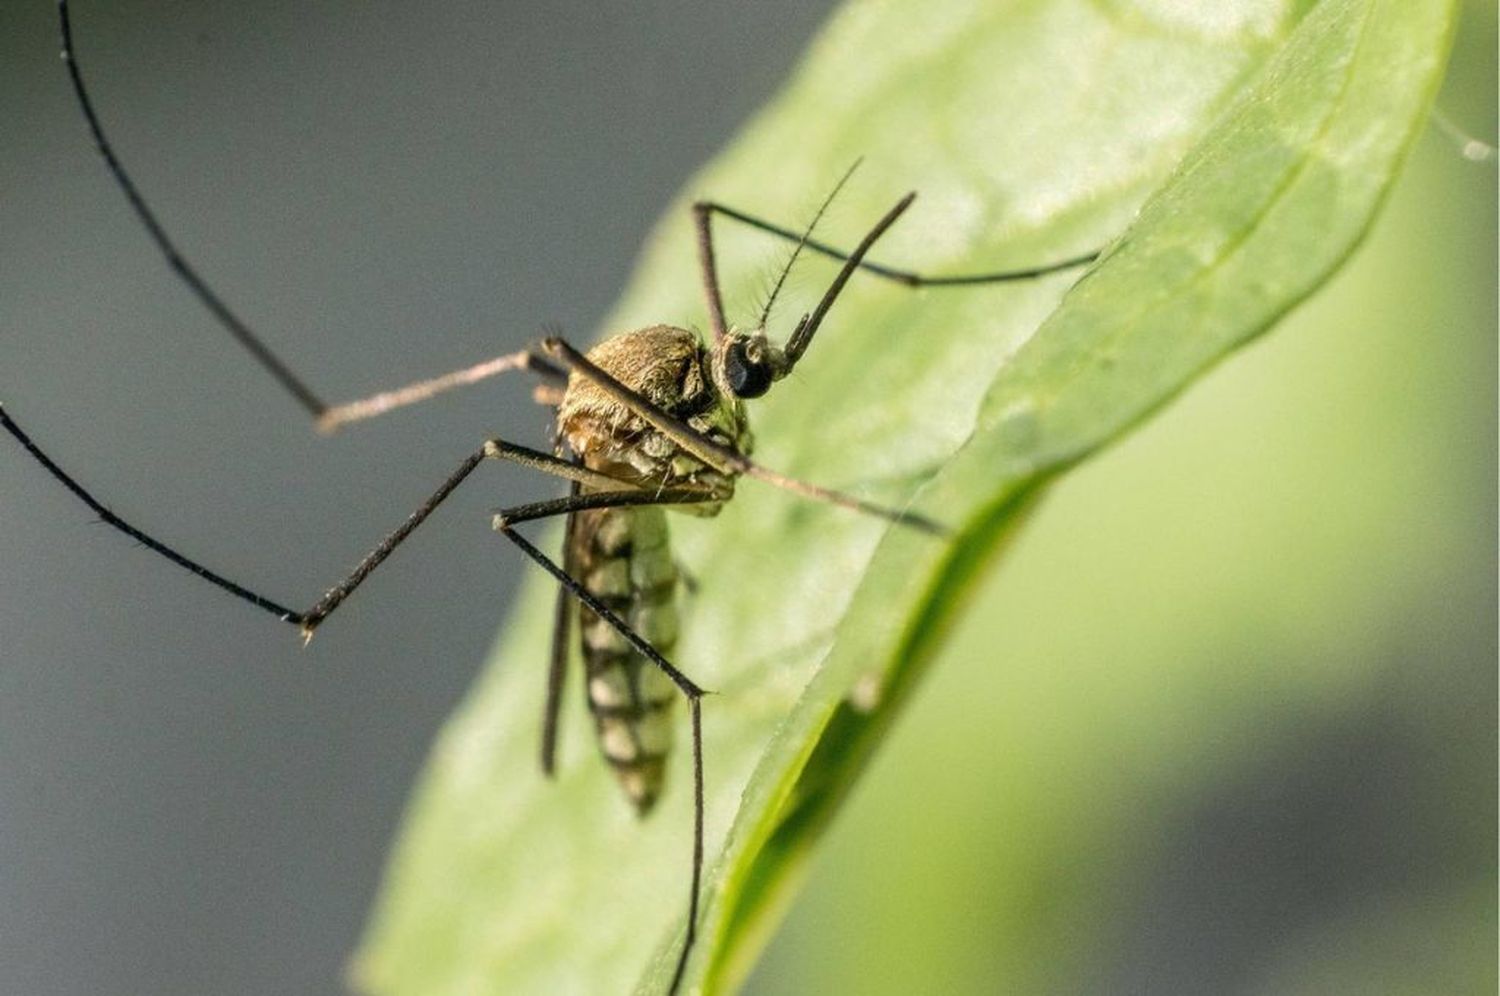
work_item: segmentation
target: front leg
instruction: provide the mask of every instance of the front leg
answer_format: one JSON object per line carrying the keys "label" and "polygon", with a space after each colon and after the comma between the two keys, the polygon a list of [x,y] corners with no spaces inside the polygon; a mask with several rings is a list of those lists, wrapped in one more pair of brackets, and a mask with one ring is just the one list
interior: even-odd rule
{"label": "front leg", "polygon": [[467,457],[439,488],[371,551],[344,580],[332,588],[308,610],[300,612],[248,588],[212,570],[117,515],[84,486],[54,461],[0,404],[0,425],[44,470],[110,527],[138,542],[147,549],[209,583],[301,630],[305,641],[310,639],[316,628],[456,490],[485,459],[506,459],[575,481],[586,486],[649,496],[634,485],[540,452],[494,438]]}
{"label": "front leg", "polygon": [[792,478],[760,465],[735,449],[710,439],[683,421],[626,387],[569,344],[558,338],[549,338],[543,341],[543,349],[573,371],[588,378],[613,398],[699,460],[723,474],[749,476],[804,497],[879,517],[936,535],[947,535],[947,528],[918,513],[890,508],[833,490]]}

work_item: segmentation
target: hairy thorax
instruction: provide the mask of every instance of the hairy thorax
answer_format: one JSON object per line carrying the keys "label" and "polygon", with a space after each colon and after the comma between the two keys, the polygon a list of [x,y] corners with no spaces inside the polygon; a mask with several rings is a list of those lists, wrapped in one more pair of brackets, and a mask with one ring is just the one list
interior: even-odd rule
{"label": "hairy thorax", "polygon": [[[587,698],[602,753],[637,811],[649,812],[662,791],[672,734],[670,710],[677,693],[669,678],[614,627],[587,605],[579,607],[580,647],[585,666]],[[589,509],[576,512],[569,525],[567,563],[590,595],[662,653],[670,653],[676,643],[678,570],[669,546],[667,517],[662,506]],[[734,478],[710,467],[586,377],[574,373],[557,412],[561,440],[590,468],[642,489],[693,486],[710,489],[713,500],[679,504],[676,509],[700,515],[715,515],[733,492]],[[714,384],[707,356],[693,332],[669,326],[655,326],[615,336],[587,353],[589,359],[621,384],[713,440],[744,452],[750,442],[741,402]]]}
{"label": "hairy thorax", "polygon": [[[748,454],[751,439],[742,403],[713,382],[706,353],[693,332],[660,324],[614,336],[589,350],[588,358],[628,388],[715,441]],[[635,414],[586,377],[574,373],[557,413],[560,438],[589,467],[645,488],[695,484],[723,489],[726,498],[732,494],[734,479],[712,468]],[[696,514],[715,514],[720,503],[711,503],[691,508]]]}

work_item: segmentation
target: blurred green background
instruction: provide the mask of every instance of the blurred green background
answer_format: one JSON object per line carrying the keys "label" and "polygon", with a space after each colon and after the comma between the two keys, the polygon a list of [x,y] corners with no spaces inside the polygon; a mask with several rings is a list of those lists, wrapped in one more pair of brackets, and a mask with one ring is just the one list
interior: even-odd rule
{"label": "blurred green background", "polygon": [[[1487,993],[1496,989],[1496,166],[1465,161],[1451,139],[1429,127],[1365,246],[1330,284],[1265,339],[1228,361],[1132,438],[1066,477],[1021,535],[825,841],[806,890],[751,980],[750,992]],[[1495,118],[1495,8],[1469,4],[1439,108],[1492,142]]]}

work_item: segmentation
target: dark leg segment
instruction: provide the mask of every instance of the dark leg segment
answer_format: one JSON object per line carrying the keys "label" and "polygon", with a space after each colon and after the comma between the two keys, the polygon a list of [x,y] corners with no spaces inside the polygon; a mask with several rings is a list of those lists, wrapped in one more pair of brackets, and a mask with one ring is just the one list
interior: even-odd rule
{"label": "dark leg segment", "polygon": [[810,316],[805,316],[799,323],[789,339],[785,352],[788,372],[794,366],[809,344],[814,334],[852,274],[872,246],[909,207],[917,195],[913,192],[903,197],[865,236],[850,255]]}
{"label": "dark leg segment", "polygon": [[489,440],[479,450],[467,457],[439,488],[363,559],[346,579],[331,589],[310,609],[299,618],[304,640],[310,640],[314,631],[417,527],[421,525],[454,490],[486,459],[509,459],[576,480],[600,480],[620,486],[613,479],[552,456],[499,440]]}
{"label": "dark leg segment", "polygon": [[[470,456],[406,521],[383,540],[346,578],[306,613],[297,612],[241,586],[191,560],[115,515],[46,455],[0,405],[0,425],[59,482],[107,523],[160,555],[226,591],[301,628],[305,638],[355,590],[487,457],[496,456],[496,442],[488,443]],[[704,782],[700,700],[705,693],[591,593],[516,532],[502,515],[498,530],[557,579],[567,595],[577,599],[624,636],[629,643],[673,681],[689,701],[692,724],[695,817],[690,898],[686,940],[672,984],[675,991],[695,939],[703,855],[704,813]],[[576,499],[605,498],[584,507],[604,507],[608,504],[679,503],[685,500],[711,500],[714,496],[698,492],[654,496],[647,492],[629,491],[596,496],[576,495]],[[543,767],[550,772],[555,756],[555,707],[549,705],[549,733],[544,735]],[[560,681],[549,680],[549,704],[560,695]],[[565,635],[554,643],[553,673],[559,673],[556,646],[565,643]],[[574,509],[561,507],[549,514],[562,514]]]}
{"label": "dark leg segment", "polygon": [[[577,575],[573,563],[573,512],[598,508],[641,505],[682,504],[723,499],[722,495],[704,490],[676,489],[651,492],[637,490],[597,492],[581,495],[578,482],[574,482],[570,495],[566,498],[501,509],[494,517],[494,529],[502,532],[520,523],[558,515],[570,515],[564,539],[564,572],[570,576]],[[571,596],[566,588],[560,588],[555,614],[542,732],[541,763],[543,772],[550,776],[555,770],[561,699],[569,653],[568,642],[571,631]]]}
{"label": "dark leg segment", "polygon": [[[382,541],[343,582],[332,589],[307,613],[299,613],[237,584],[181,554],[116,516],[42,451],[0,405],[0,425],[60,483],[111,526],[174,563],[230,593],[301,628],[305,638],[310,638],[314,629],[455,490],[492,451],[495,444],[487,444],[470,456],[405,522]],[[667,675],[688,699],[692,719],[695,811],[692,883],[688,917],[687,939],[677,967],[673,988],[680,978],[695,937],[703,852],[703,763],[700,700],[705,693],[587,590],[505,523],[499,531],[562,583],[565,594],[577,599],[622,634],[633,647]],[[654,497],[645,492],[618,492],[607,496],[617,504],[641,504],[640,497]],[[544,743],[544,765],[549,771],[553,755],[546,745],[555,742],[555,723]],[[700,493],[690,496],[696,500],[709,500]],[[674,504],[688,496],[675,495]],[[555,694],[549,687],[549,703]],[[554,672],[558,669],[554,649]]]}
{"label": "dark leg segment", "polygon": [[[868,273],[912,287],[940,287],[967,286],[1018,281],[1039,277],[1086,264],[1096,259],[1100,255],[1097,251],[1064,260],[1029,268],[959,275],[931,276],[870,261],[860,261],[859,268]],[[789,241],[802,242],[807,249],[836,260],[845,261],[852,255],[827,244],[717,202],[703,201],[694,205],[695,211],[701,214],[719,214],[766,233]]]}
{"label": "dark leg segment", "polygon": [[613,627],[640,653],[659,667],[688,698],[695,699],[706,693],[663,657],[652,645],[639,635],[623,620],[527,540],[507,525],[496,530],[519,547],[546,570],[576,598]]}
{"label": "dark leg segment", "polygon": [[694,797],[695,823],[689,910],[683,949],[679,957],[668,993],[675,993],[681,982],[688,958],[695,943],[702,869],[704,858],[704,820],[705,816],[704,771],[702,752],[701,702],[697,697],[689,700],[694,756]]}
{"label": "dark leg segment", "polygon": [[700,701],[705,692],[662,656],[654,647],[573,578],[527,540],[508,526],[500,526],[499,531],[558,581],[566,591],[605,621],[674,682],[688,700],[692,729],[694,781],[694,838],[692,860],[691,889],[685,942],[676,967],[670,992],[674,992],[680,983],[688,957],[695,941],[704,850],[704,772]]}
{"label": "dark leg segment", "polygon": [[710,322],[716,343],[721,343],[727,334],[727,326],[719,283],[712,239],[710,206],[699,203],[693,207],[701,276],[709,311]]}
{"label": "dark leg segment", "polygon": [[493,526],[498,531],[526,522],[592,509],[647,505],[678,505],[726,500],[723,493],[703,488],[674,488],[655,491],[630,490],[624,491],[592,492],[501,509],[494,515]]}
{"label": "dark leg segment", "polygon": [[[551,777],[555,773],[562,697],[570,653],[571,623],[573,616],[572,598],[566,588],[559,586],[554,609],[554,623],[549,661],[540,756],[541,768],[545,776]],[[576,520],[570,516],[565,523],[563,546],[563,568],[571,576],[577,574],[574,551],[574,529]],[[581,485],[575,481],[570,485],[570,497],[577,497],[580,493]]]}
{"label": "dark leg segment", "polygon": [[172,269],[213,316],[277,381],[312,416],[319,417],[328,406],[299,379],[223,301],[181,254],[155,216],[115,153],[103,129],[85,85],[76,59],[67,0],[59,0],[58,6],[63,58],[66,64],[75,94],[90,129],[94,142],[110,173],[124,193],[132,208]]}
{"label": "dark leg segment", "polygon": [[102,521],[181,567],[243,600],[276,616],[285,622],[300,625],[304,622],[303,615],[219,575],[138,529],[112,512],[41,450],[0,405],[0,425],[60,483],[100,517]]}
{"label": "dark leg segment", "polygon": [[[237,597],[300,628],[306,641],[316,628],[471,474],[483,460],[494,458],[511,460],[589,485],[613,489],[632,488],[629,484],[538,451],[491,439],[462,463],[425,502],[368,554],[352,572],[306,612],[298,612],[219,575],[115,515],[44,452],[0,404],[0,425],[57,481],[111,526],[159,555]],[[650,492],[629,491],[617,504],[657,503]],[[682,501],[701,500],[696,493],[677,496]],[[523,511],[557,503],[538,503],[516,510]],[[533,518],[557,512],[544,512],[527,516]],[[582,507],[602,507],[607,501]]]}
{"label": "dark leg segment", "polygon": [[616,490],[634,488],[634,484],[588,468],[578,463],[543,452],[499,439],[493,439],[485,444],[486,455],[518,464],[599,490]]}
{"label": "dark leg segment", "polygon": [[342,405],[329,406],[231,309],[179,250],[121,162],[105,132],[84,81],[77,57],[67,0],[57,0],[62,52],[72,87],[95,144],[109,172],[171,269],[221,326],[317,421],[321,431],[330,432],[345,424],[389,411],[510,369],[526,369],[538,374],[555,386],[563,374],[542,359],[526,352],[496,358],[475,366]]}
{"label": "dark leg segment", "polygon": [[329,590],[302,618],[301,629],[305,641],[310,640],[316,628],[419,526],[423,523],[440,504],[460,485],[487,456],[487,447],[483,447],[465,459],[449,478],[398,527],[376,546],[356,567],[345,580]]}

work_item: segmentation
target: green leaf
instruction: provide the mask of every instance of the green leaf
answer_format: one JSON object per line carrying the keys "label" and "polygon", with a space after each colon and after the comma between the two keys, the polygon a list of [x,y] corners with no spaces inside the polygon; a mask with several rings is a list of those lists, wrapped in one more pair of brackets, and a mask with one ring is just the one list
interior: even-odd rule
{"label": "green leaf", "polygon": [[[856,156],[867,160],[819,235],[847,245],[909,187],[921,196],[875,255],[936,273],[1027,266],[1112,243],[1107,256],[1069,290],[1073,274],[996,288],[915,292],[868,278],[853,281],[795,376],[752,408],[759,459],[787,473],[891,502],[907,501],[959,530],[950,543],[806,503],[748,481],[719,519],[674,522],[674,540],[699,589],[686,598],[677,664],[716,694],[704,702],[708,816],[706,903],[685,989],[726,990],[742,977],[793,891],[811,849],[963,606],[970,587],[1052,478],[1129,429],[1315,289],[1347,256],[1369,225],[1439,82],[1454,13],[1443,0],[1327,0],[1309,13],[1288,3],[947,3],[853,3],[833,20],[783,94],[689,190],[795,226]],[[682,939],[691,825],[687,750],[677,751],[668,792],[649,820],[637,821],[600,761],[582,715],[566,715],[561,776],[548,783],[534,767],[552,593],[542,578],[528,588],[482,680],[442,736],[416,799],[355,975],[376,993],[663,991]],[[685,200],[669,210],[609,330],[664,321],[705,324]],[[732,317],[753,321],[760,290],[785,248],[719,222],[720,264]],[[831,277],[831,263],[803,262],[771,328],[782,335]]]}

